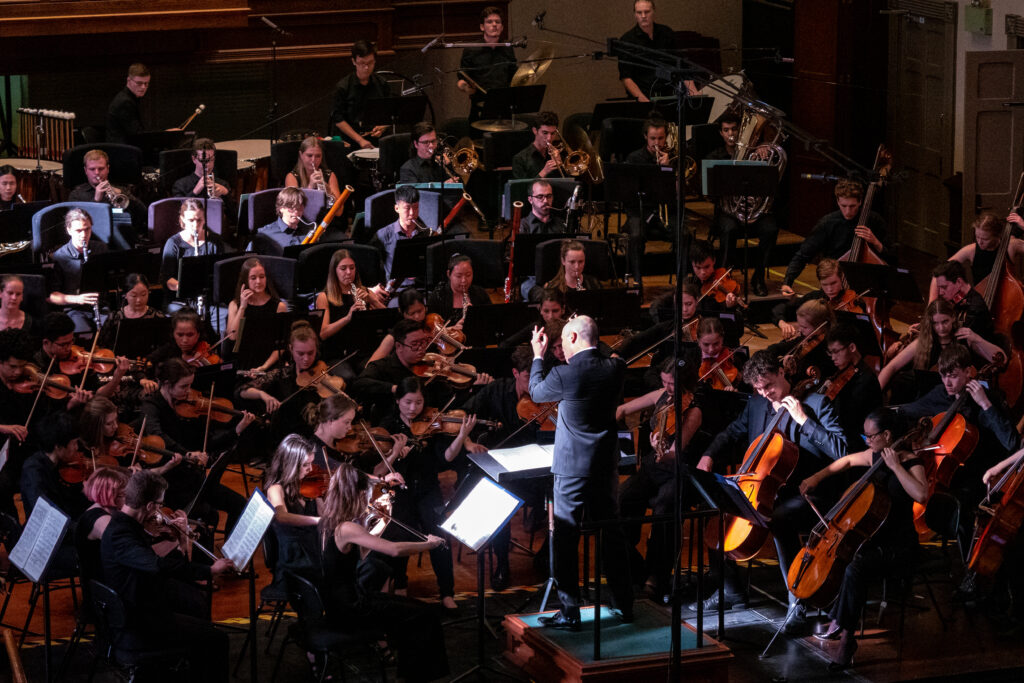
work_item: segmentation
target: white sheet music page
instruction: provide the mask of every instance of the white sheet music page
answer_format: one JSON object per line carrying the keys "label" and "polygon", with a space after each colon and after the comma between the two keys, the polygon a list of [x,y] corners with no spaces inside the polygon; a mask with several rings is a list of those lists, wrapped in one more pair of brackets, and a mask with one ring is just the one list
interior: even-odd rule
{"label": "white sheet music page", "polygon": [[522,501],[498,485],[488,478],[482,477],[455,511],[442,523],[441,528],[474,551],[478,551],[515,511]]}
{"label": "white sheet music page", "polygon": [[554,448],[553,444],[544,445],[532,444],[527,444],[522,446],[492,450],[488,451],[489,455],[507,471],[512,472],[542,468],[550,468],[553,462]]}
{"label": "white sheet music page", "polygon": [[20,571],[34,583],[38,583],[45,571],[69,523],[69,517],[44,497],[40,496],[18,542],[10,553],[9,559]]}
{"label": "white sheet music page", "polygon": [[221,548],[221,554],[232,561],[240,572],[248,563],[262,539],[274,516],[275,510],[261,491],[256,488],[251,496],[240,518],[231,534]]}

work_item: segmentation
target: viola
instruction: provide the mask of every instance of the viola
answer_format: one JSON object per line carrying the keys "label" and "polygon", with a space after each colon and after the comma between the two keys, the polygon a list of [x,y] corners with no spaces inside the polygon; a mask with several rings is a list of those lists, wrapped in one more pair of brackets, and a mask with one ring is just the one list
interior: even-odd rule
{"label": "viola", "polygon": [[420,361],[412,366],[411,370],[419,377],[444,379],[456,387],[464,387],[474,383],[479,376],[474,366],[456,363],[446,356],[434,353],[426,353]]}
{"label": "viola", "polygon": [[[655,427],[653,431],[655,439],[655,462],[660,463],[668,457],[671,449],[671,442],[676,432],[676,422],[674,406],[674,401],[670,401],[656,410],[654,415]],[[681,396],[682,412],[686,411],[690,406],[694,397],[691,392],[686,392]]]}
{"label": "viola", "polygon": [[157,465],[164,458],[172,458],[177,454],[167,449],[163,438],[156,435],[144,435],[140,440],[138,435],[130,425],[120,423],[114,438],[115,443],[119,444],[122,453],[120,457],[133,456],[143,463],[150,466]]}
{"label": "viola", "polygon": [[713,359],[704,359],[699,369],[699,381],[708,381],[713,389],[722,390],[734,388],[734,383],[739,376],[739,371],[731,361],[736,350],[724,349]]}
{"label": "viola", "polygon": [[315,500],[325,496],[329,487],[330,473],[326,470],[318,465],[312,465],[309,473],[301,479],[299,489],[300,494],[303,498]]}
{"label": "viola", "polygon": [[528,395],[524,395],[517,403],[517,415],[528,423],[537,423],[539,427],[540,431],[551,431],[555,430],[557,424],[558,406],[557,402],[542,403],[540,404],[534,402]]}
{"label": "viola", "polygon": [[732,269],[716,268],[707,282],[701,282],[701,297],[710,296],[719,304],[725,304],[728,294],[734,294],[736,303],[742,308],[747,308],[747,303],[741,299],[741,288],[738,282],[731,278],[730,273]]}
{"label": "viola", "polygon": [[51,374],[44,379],[43,373],[34,364],[26,364],[23,368],[20,378],[16,379],[11,388],[18,393],[31,393],[38,392],[41,388],[45,389],[45,394],[50,398],[57,400],[65,398],[72,390],[70,379],[66,376],[61,374]]}
{"label": "viola", "polygon": [[437,313],[431,313],[426,316],[426,323],[435,333],[434,339],[432,340],[442,354],[449,356],[465,350],[465,346],[466,336],[462,330],[446,325],[443,317]]}
{"label": "viola", "polygon": [[[1003,475],[988,494],[979,507],[980,512],[986,520],[980,532],[976,531],[970,550],[968,562],[968,570],[976,574],[989,577],[994,576],[1002,565],[1006,549],[1014,542],[1024,521],[1024,457],[1020,457]],[[992,501],[997,501],[993,507]]]}
{"label": "viola", "polygon": [[196,346],[188,357],[183,356],[185,362],[193,365],[202,366],[216,365],[222,363],[221,357],[216,354],[209,343],[202,341]]}
{"label": "viola", "polygon": [[321,398],[326,398],[343,392],[346,386],[343,379],[329,373],[330,369],[323,360],[318,360],[314,365],[307,369],[296,373],[296,384],[300,387],[313,387]]}
{"label": "viola", "polygon": [[[442,413],[437,408],[428,408],[411,422],[410,431],[417,437],[424,437],[439,433],[458,434],[468,414],[462,410],[453,410]],[[491,429],[500,429],[502,425],[496,421],[478,419],[476,424]]]}
{"label": "viola", "polygon": [[[230,421],[234,417],[243,417],[243,411],[236,410],[229,399],[217,397],[211,399],[192,388],[185,399],[175,402],[174,407],[176,414],[183,418],[192,419],[204,417],[208,414],[212,420],[225,423]],[[254,421],[260,423],[264,421],[260,418],[256,417]]]}
{"label": "viola", "polygon": [[88,455],[78,451],[75,458],[58,464],[58,473],[62,481],[70,485],[82,484],[96,469],[103,467],[114,468],[119,466],[117,460],[110,456],[92,454]]}

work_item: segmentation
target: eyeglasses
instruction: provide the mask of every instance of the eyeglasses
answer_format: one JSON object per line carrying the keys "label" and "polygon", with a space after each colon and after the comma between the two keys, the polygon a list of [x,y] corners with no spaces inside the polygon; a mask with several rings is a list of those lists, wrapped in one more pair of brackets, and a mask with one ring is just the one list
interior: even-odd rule
{"label": "eyeglasses", "polygon": [[529,195],[530,197],[542,200],[547,199],[553,199],[553,194],[535,194],[533,195]]}
{"label": "eyeglasses", "polygon": [[884,432],[880,431],[873,434],[861,434],[862,438],[866,444],[870,442],[870,440],[878,436]]}
{"label": "eyeglasses", "polygon": [[438,141],[435,137],[435,139],[423,140],[417,140],[416,143],[424,146],[437,145]]}
{"label": "eyeglasses", "polygon": [[426,339],[411,343],[401,342],[397,342],[401,345],[411,349],[424,349],[428,347],[430,343],[430,339]]}

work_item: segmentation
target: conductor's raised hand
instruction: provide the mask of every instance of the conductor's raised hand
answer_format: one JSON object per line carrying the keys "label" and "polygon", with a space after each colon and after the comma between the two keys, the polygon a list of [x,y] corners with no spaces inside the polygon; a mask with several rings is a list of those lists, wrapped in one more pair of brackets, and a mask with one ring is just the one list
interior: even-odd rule
{"label": "conductor's raised hand", "polygon": [[543,328],[539,326],[535,326],[532,333],[531,344],[534,354],[534,358],[543,358],[547,349],[549,341]]}

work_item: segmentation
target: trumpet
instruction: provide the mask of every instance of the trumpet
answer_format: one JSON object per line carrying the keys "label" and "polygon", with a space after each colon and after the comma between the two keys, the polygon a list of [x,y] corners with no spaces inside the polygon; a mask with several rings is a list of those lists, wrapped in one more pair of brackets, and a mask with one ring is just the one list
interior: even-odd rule
{"label": "trumpet", "polygon": [[209,199],[213,199],[217,197],[216,190],[216,184],[214,174],[211,172],[207,172],[205,175],[205,181],[207,192],[207,196]]}
{"label": "trumpet", "polygon": [[[332,207],[336,200],[336,198],[331,194],[328,186],[323,179],[323,173],[321,170],[321,179],[315,183],[315,189],[324,193],[325,197],[325,204],[328,209]],[[311,175],[318,170],[314,166],[309,169],[310,176]]]}
{"label": "trumpet", "polygon": [[108,186],[104,193],[111,206],[116,209],[126,209],[128,206],[130,201],[127,194],[108,184]]}

